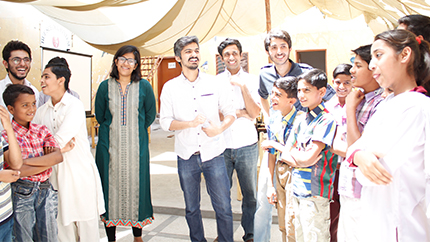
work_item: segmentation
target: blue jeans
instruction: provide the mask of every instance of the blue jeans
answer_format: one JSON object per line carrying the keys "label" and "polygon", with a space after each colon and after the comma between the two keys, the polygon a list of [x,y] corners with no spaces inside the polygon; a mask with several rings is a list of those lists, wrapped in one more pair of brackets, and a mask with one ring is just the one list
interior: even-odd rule
{"label": "blue jeans", "polygon": [[242,237],[244,241],[254,238],[254,217],[256,210],[256,193],[257,173],[258,151],[258,143],[236,149],[225,149],[224,156],[228,176],[231,188],[232,184],[232,178],[233,170],[236,170],[241,190],[243,196],[242,203],[242,213],[241,224],[246,234]]}
{"label": "blue jeans", "polygon": [[12,242],[12,237],[13,221],[13,214],[10,219],[6,222],[0,226],[0,241],[5,242]]}
{"label": "blue jeans", "polygon": [[220,242],[233,242],[233,220],[231,207],[230,192],[224,158],[222,155],[216,157],[203,163],[199,154],[193,155],[187,161],[178,156],[178,172],[180,180],[180,184],[183,191],[186,208],[186,218],[189,228],[191,241],[199,241],[197,242],[207,241],[204,236],[204,231],[200,207],[200,201],[201,197],[200,192],[201,175],[202,171],[206,182],[207,191],[211,199],[212,205],[216,214],[218,238]]}
{"label": "blue jeans", "polygon": [[[273,206],[269,203],[266,195],[267,191],[267,183],[270,178],[270,174],[268,168],[268,154],[269,153],[265,152],[261,162],[258,182],[257,203],[257,210],[255,214],[255,220],[254,218],[255,223],[254,228],[254,241],[263,242],[269,242],[271,236],[272,212]],[[276,182],[272,183],[276,186]]]}
{"label": "blue jeans", "polygon": [[12,195],[14,210],[14,217],[13,236],[15,237],[15,241],[42,241],[46,242],[57,241],[57,236],[58,232],[56,219],[58,202],[57,191],[53,190],[51,183],[48,180],[42,183],[23,180],[19,180],[16,182],[12,183]]}

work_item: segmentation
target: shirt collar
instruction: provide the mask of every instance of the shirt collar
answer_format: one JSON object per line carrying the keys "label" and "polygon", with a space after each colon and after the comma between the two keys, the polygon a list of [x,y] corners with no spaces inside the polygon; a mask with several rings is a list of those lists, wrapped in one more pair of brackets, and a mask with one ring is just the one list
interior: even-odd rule
{"label": "shirt collar", "polygon": [[[228,76],[226,77],[231,77],[232,75],[230,71],[226,68],[224,72],[222,73],[226,73],[224,74]],[[244,71],[243,70],[241,66],[240,69],[237,74],[236,74],[232,76],[236,76],[240,77]]]}
{"label": "shirt collar", "polygon": [[282,122],[284,123],[285,122],[287,123],[287,127],[290,127],[292,124],[296,116],[297,112],[296,108],[293,105],[292,108],[290,112],[282,118]]}
{"label": "shirt collar", "polygon": [[307,124],[311,123],[321,112],[325,111],[325,107],[323,103],[322,103],[317,106],[317,107],[312,110],[308,111],[307,114],[306,121],[307,119]]}
{"label": "shirt collar", "polygon": [[384,91],[383,88],[379,87],[379,88],[364,95],[365,97],[366,102],[367,102],[372,99],[376,96],[381,95],[383,92]]}
{"label": "shirt collar", "polygon": [[180,78],[184,81],[185,81],[190,84],[198,83],[198,82],[200,79],[204,74],[198,70],[198,75],[195,81],[194,82],[190,82],[187,77],[182,73],[184,72],[181,72]]}
{"label": "shirt collar", "polygon": [[[6,85],[11,84],[13,84],[9,76],[9,74],[7,74],[5,79],[4,79],[6,83]],[[26,79],[24,79],[24,85],[31,86],[33,85]]]}
{"label": "shirt collar", "polygon": [[19,136],[23,136],[27,134],[27,132],[29,132],[34,133],[35,123],[34,125],[31,121],[29,124],[29,128],[28,129],[25,127],[16,122],[13,118],[11,124],[13,129]]}
{"label": "shirt collar", "polygon": [[[74,97],[71,94],[66,91],[63,96],[61,100],[55,105],[62,105],[60,104],[67,106],[69,103],[70,105],[71,99],[69,98]],[[52,103],[52,99],[51,97],[47,103],[48,106],[52,108],[54,108],[54,105]]]}

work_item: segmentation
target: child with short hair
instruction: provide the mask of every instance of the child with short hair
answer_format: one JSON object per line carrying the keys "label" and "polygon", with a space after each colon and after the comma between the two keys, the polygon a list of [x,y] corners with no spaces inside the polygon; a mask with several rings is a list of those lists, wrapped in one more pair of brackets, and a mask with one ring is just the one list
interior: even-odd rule
{"label": "child with short hair", "polygon": [[[292,168],[280,159],[282,152],[288,152],[291,148],[285,145],[295,121],[303,112],[297,111],[294,105],[297,100],[297,78],[293,76],[288,76],[276,80],[272,89],[271,100],[271,106],[273,110],[278,111],[271,116],[268,127],[268,135],[271,140],[265,140],[261,145],[262,148],[269,151],[268,164],[271,177],[268,183],[267,193],[267,197],[270,204],[276,205],[278,216],[278,220],[279,228],[282,233],[282,237],[283,241],[295,241],[294,214],[291,200],[292,196],[291,177]],[[273,178],[276,171],[276,191],[273,182]]]}
{"label": "child with short hair", "polygon": [[[4,107],[0,105],[0,116],[1,122],[5,131],[10,138],[9,145],[1,135],[0,137],[0,241],[5,242],[12,242],[13,214],[10,183],[19,180],[20,172],[12,169],[20,169],[22,165],[21,151],[12,128],[10,121],[9,113],[7,111]],[[4,169],[5,162],[11,169]]]}
{"label": "child with short hair", "polygon": [[295,225],[296,241],[330,241],[330,236],[329,230],[330,224],[330,209],[329,205],[333,188],[333,177],[335,173],[337,164],[337,155],[329,160],[324,151],[330,150],[335,135],[336,127],[336,123],[333,117],[324,106],[323,101],[323,97],[326,91],[327,81],[327,75],[321,70],[315,69],[302,74],[298,78],[298,98],[302,106],[308,108],[307,114],[302,117],[294,127],[286,143],[286,144],[294,148],[289,152],[283,152],[281,157],[283,161],[287,163],[293,167],[292,177],[293,191],[293,204],[295,216]]}
{"label": "child with short hair", "polygon": [[[353,66],[350,71],[352,76],[352,83],[354,87],[362,89],[360,90],[354,90],[346,97],[347,142],[349,147],[360,138],[363,131],[369,120],[374,114],[379,103],[384,99],[382,95],[384,91],[373,77],[373,73],[369,68],[369,64],[371,60],[371,45],[364,45],[352,51],[355,55]],[[339,182],[339,188],[340,202],[342,207],[340,211],[338,231],[338,238],[339,242],[351,242],[358,241],[359,232],[357,224],[358,218],[361,213],[361,208],[360,201],[362,185],[356,179],[356,167],[351,167],[346,162],[341,164]]]}
{"label": "child with short hair", "polygon": [[329,152],[334,153],[339,156],[338,163],[334,179],[334,185],[332,202],[330,204],[330,217],[331,221],[330,228],[331,241],[337,241],[338,221],[339,223],[340,201],[338,192],[339,176],[339,170],[341,162],[343,161],[346,154],[347,147],[346,134],[346,97],[352,90],[351,75],[350,70],[352,65],[344,63],[337,65],[333,72],[333,87],[336,92],[335,96],[325,103],[326,108],[333,116],[337,125],[337,130],[331,151],[326,151],[327,155]]}
{"label": "child with short hair", "polygon": [[[25,85],[14,84],[8,86],[3,93],[3,98],[8,110],[13,116],[12,123],[12,127],[21,150],[21,155],[24,163],[20,169],[20,174],[21,178],[12,184],[14,215],[13,235],[16,241],[57,241],[57,225],[56,221],[57,211],[57,192],[53,189],[49,179],[52,170],[51,166],[61,162],[63,159],[58,145],[50,131],[43,125],[38,125],[31,122],[36,111],[36,100],[33,90]],[[3,130],[2,135],[6,141],[14,139],[7,130]]]}

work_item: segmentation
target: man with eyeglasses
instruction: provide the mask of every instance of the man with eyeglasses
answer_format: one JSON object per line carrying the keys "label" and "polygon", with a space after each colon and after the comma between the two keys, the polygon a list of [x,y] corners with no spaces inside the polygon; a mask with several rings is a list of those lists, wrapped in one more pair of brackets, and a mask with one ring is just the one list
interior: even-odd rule
{"label": "man with eyeglasses", "polygon": [[[29,87],[34,91],[36,100],[40,99],[39,98],[39,92],[26,78],[31,68],[31,51],[28,45],[20,41],[16,40],[12,40],[5,45],[2,52],[3,60],[3,64],[5,67],[8,74],[4,79],[0,81],[0,91],[1,95],[2,95],[7,86],[11,84],[20,84],[25,85]],[[2,97],[0,97],[0,105],[6,107]],[[3,130],[3,128],[0,124],[0,130]],[[39,106],[37,102],[35,106]]]}

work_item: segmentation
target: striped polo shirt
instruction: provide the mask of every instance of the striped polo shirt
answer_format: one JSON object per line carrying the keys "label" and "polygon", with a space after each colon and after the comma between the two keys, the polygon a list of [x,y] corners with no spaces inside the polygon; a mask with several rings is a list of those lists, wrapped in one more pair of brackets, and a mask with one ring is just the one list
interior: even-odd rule
{"label": "striped polo shirt", "polygon": [[323,104],[320,104],[314,109],[308,112],[297,121],[287,142],[292,147],[301,151],[305,151],[310,144],[314,141],[324,142],[325,146],[321,153],[322,157],[317,163],[309,167],[298,167],[293,169],[292,180],[294,197],[303,198],[314,196],[318,196],[326,198],[331,198],[333,191],[333,177],[335,173],[338,160],[338,156],[333,154],[329,151],[332,145],[336,129],[336,123],[333,116],[325,108]]}
{"label": "striped polo shirt", "polygon": [[[11,191],[10,183],[0,182],[0,225],[1,225],[5,222],[11,217],[13,212],[12,208]],[[4,170],[4,152],[8,150],[8,144],[2,136],[0,136],[0,170]]]}

